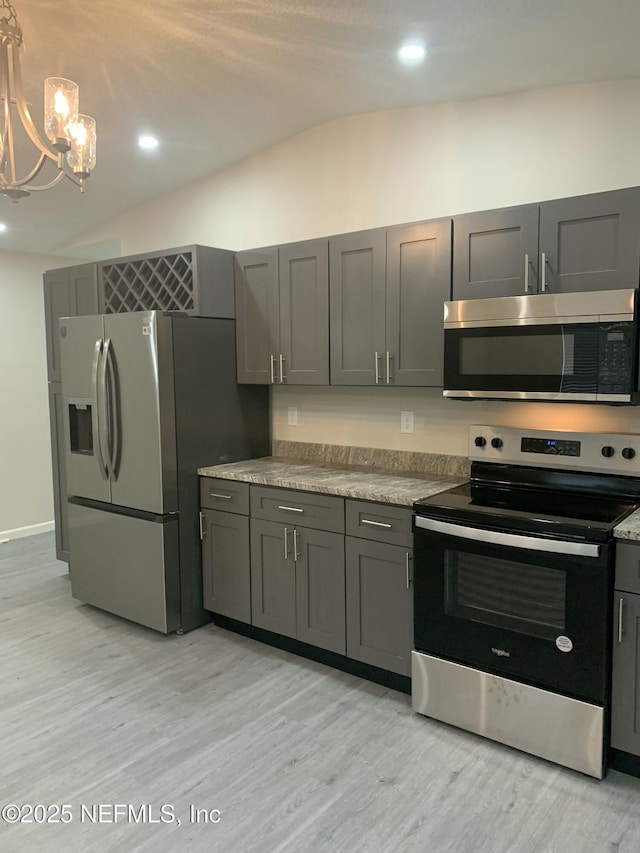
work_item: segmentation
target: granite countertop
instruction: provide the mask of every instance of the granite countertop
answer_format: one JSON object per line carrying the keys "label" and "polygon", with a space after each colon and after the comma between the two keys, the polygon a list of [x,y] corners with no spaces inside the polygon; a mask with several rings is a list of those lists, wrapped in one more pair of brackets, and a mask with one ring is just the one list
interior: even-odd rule
{"label": "granite countertop", "polygon": [[467,481],[468,477],[432,473],[389,471],[378,469],[364,470],[360,467],[332,465],[272,457],[263,458],[199,468],[197,473],[201,476],[242,481],[257,484],[309,491],[397,505],[411,506],[415,500],[437,494]]}
{"label": "granite countertop", "polygon": [[614,528],[614,533],[615,537],[620,539],[640,541],[640,508],[630,515]]}

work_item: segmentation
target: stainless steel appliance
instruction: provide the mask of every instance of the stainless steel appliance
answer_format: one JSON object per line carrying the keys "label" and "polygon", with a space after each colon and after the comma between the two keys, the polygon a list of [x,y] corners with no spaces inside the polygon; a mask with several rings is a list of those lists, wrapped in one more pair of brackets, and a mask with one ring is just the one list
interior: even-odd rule
{"label": "stainless steel appliance", "polygon": [[462,399],[478,398],[565,401],[635,404],[640,401],[638,390],[638,290],[623,290],[530,295],[445,302],[444,329],[444,396]]}
{"label": "stainless steel appliance", "polygon": [[414,504],[414,651],[412,655],[412,697],[414,710],[600,778],[604,774],[610,687],[614,526],[640,504],[640,436],[550,431],[473,425],[470,430],[471,483]]}
{"label": "stainless steel appliance", "polygon": [[62,318],[59,323],[64,417],[66,475],[69,498],[69,542],[72,595],[80,600],[165,633],[192,629],[211,618],[203,609],[198,514],[199,497],[196,467],[264,455],[270,452],[268,397],[264,387],[236,385],[234,321],[148,311],[133,313]]}

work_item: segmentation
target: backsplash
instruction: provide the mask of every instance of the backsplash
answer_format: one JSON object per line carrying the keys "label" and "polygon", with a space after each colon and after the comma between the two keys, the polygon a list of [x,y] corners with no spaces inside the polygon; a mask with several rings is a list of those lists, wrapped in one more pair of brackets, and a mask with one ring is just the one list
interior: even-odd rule
{"label": "backsplash", "polygon": [[446,476],[458,476],[469,477],[469,462],[466,457],[376,448],[367,448],[342,445],[321,444],[309,442],[296,442],[276,439],[272,443],[272,455],[276,457],[329,465],[344,465],[390,471],[401,471],[407,473],[431,473]]}

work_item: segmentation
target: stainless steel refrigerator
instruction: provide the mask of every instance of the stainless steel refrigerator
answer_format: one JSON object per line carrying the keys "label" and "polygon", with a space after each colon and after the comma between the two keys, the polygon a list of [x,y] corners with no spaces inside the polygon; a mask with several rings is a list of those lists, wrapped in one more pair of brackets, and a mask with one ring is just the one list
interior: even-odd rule
{"label": "stainless steel refrigerator", "polygon": [[69,498],[69,546],[72,595],[82,601],[164,633],[190,630],[211,618],[202,607],[202,579],[198,519],[199,497],[197,467],[267,455],[270,451],[268,392],[265,386],[244,386],[236,384],[235,321],[149,311],[64,318],[59,321],[67,486]]}

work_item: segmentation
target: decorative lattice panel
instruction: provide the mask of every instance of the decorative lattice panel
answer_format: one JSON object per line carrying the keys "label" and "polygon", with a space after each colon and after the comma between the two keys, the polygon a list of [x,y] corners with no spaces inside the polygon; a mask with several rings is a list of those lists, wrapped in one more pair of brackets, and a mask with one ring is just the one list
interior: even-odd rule
{"label": "decorative lattice panel", "polygon": [[194,309],[193,276],[193,257],[191,252],[183,252],[164,256],[132,260],[102,266],[105,307],[105,313],[120,313],[145,310],[154,310],[179,311]]}

